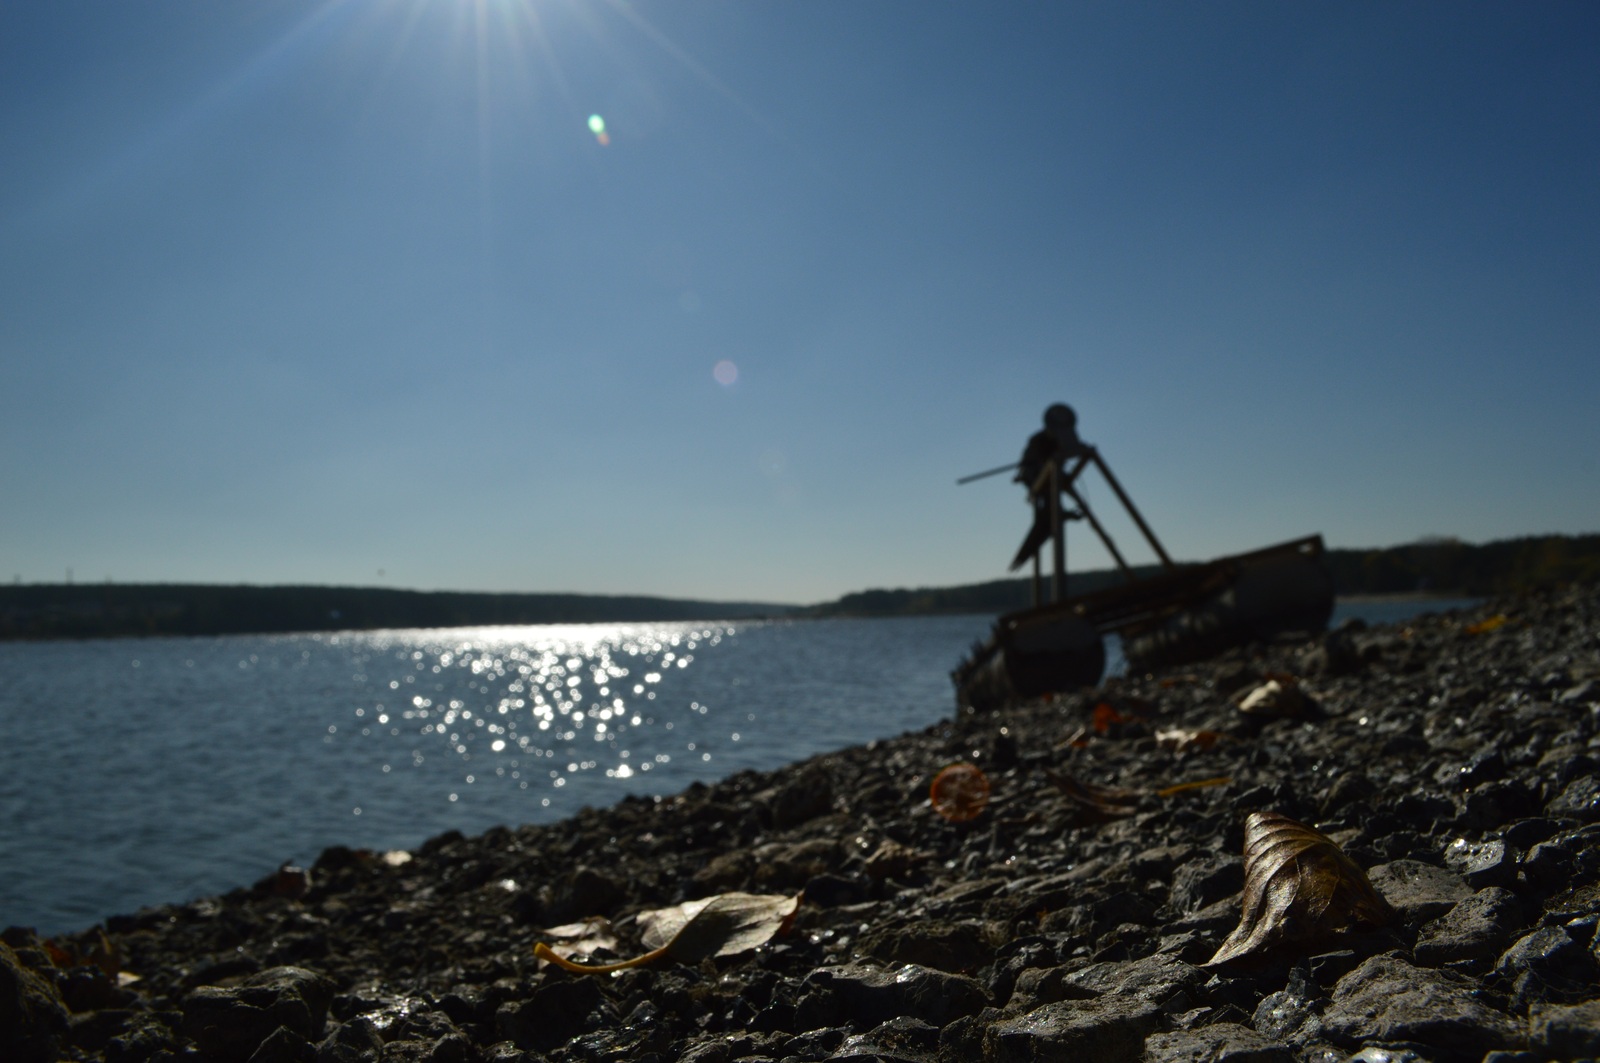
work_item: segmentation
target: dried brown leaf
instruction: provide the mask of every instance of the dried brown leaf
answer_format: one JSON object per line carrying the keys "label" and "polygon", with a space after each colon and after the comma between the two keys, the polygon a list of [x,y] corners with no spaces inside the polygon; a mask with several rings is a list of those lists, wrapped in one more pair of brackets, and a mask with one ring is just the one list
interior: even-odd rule
{"label": "dried brown leaf", "polygon": [[1137,803],[1141,795],[1139,791],[1106,787],[1083,782],[1070,775],[1045,769],[1046,778],[1064,794],[1071,808],[1085,818],[1092,821],[1122,818],[1133,815],[1137,810]]}
{"label": "dried brown leaf", "polygon": [[695,964],[708,957],[732,955],[758,947],[780,932],[793,917],[800,899],[796,896],[735,893],[722,894],[663,909],[640,913],[635,920],[642,929],[642,944],[652,951],[620,963],[592,966],[572,962],[541,941],[534,946],[535,956],[577,973],[603,974],[641,965],[666,956],[686,964]]}
{"label": "dried brown leaf", "polygon": [[1176,727],[1156,731],[1154,736],[1158,745],[1162,748],[1182,753],[1191,749],[1208,750],[1225,736],[1214,730]]}
{"label": "dried brown leaf", "polygon": [[1206,965],[1218,965],[1274,946],[1319,940],[1356,924],[1377,926],[1387,924],[1396,913],[1375,890],[1364,872],[1329,839],[1313,829],[1277,813],[1257,812],[1246,818],[1244,847],[1245,883],[1240,923]]}

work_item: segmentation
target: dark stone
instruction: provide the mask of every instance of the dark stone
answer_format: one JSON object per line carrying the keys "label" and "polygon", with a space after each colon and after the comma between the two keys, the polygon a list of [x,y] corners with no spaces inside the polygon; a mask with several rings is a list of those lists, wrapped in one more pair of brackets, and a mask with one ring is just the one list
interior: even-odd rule
{"label": "dark stone", "polygon": [[316,1057],[316,1048],[301,1035],[280,1026],[266,1037],[249,1058],[249,1063],[313,1063]]}
{"label": "dark stone", "polygon": [[266,1039],[281,1027],[307,1041],[319,1040],[333,993],[331,983],[317,973],[298,967],[272,968],[247,978],[237,987],[203,986],[193,990],[184,1000],[181,1033],[202,1052],[219,1060],[249,1060]]}
{"label": "dark stone", "polygon": [[920,1063],[931,1058],[938,1050],[941,1029],[914,1017],[899,1017],[890,1020],[863,1034],[848,1037],[829,1058],[833,1060],[880,1060],[886,1063]]}
{"label": "dark stone", "polygon": [[1192,860],[1180,866],[1173,875],[1168,904],[1176,911],[1193,912],[1243,891],[1244,871],[1242,858],[1233,855],[1215,854]]}
{"label": "dark stone", "polygon": [[990,964],[994,952],[985,942],[983,928],[976,923],[930,920],[906,925],[886,927],[866,934],[861,941],[862,952],[885,963],[906,963],[957,973],[970,973]]}
{"label": "dark stone", "polygon": [[1522,783],[1515,780],[1502,780],[1482,784],[1467,792],[1461,823],[1466,829],[1495,830],[1514,820],[1535,814],[1538,806],[1535,797]]}
{"label": "dark stone", "polygon": [[1145,1041],[1143,1063],[1292,1063],[1294,1056],[1290,1047],[1246,1027],[1227,1023],[1219,1023],[1195,1029],[1153,1034]]}
{"label": "dark stone", "polygon": [[1419,1044],[1451,1056],[1476,1059],[1489,1049],[1522,1047],[1525,1035],[1522,1025],[1477,999],[1474,984],[1441,972],[1414,967],[1393,956],[1374,956],[1337,983],[1322,1017],[1324,1033],[1333,1043],[1353,1049],[1366,1042]]}
{"label": "dark stone", "polygon": [[1141,1063],[1146,1038],[1157,1029],[1162,1017],[1157,1006],[1137,997],[1050,1003],[1024,1015],[995,1022],[984,1032],[983,1045],[985,1063],[1022,1063],[1091,1060],[1101,1063]]}
{"label": "dark stone", "polygon": [[871,885],[853,876],[825,873],[813,877],[806,882],[803,893],[806,902],[825,908],[830,908],[859,903],[869,898]]}
{"label": "dark stone", "polygon": [[1585,822],[1594,822],[1600,819],[1600,780],[1591,775],[1575,779],[1558,795],[1545,805],[1545,814],[1558,819],[1573,819]]}
{"label": "dark stone", "polygon": [[1516,852],[1508,847],[1503,840],[1495,839],[1473,842],[1458,838],[1445,847],[1443,855],[1446,867],[1460,875],[1470,888],[1480,889],[1490,886],[1508,887],[1514,883],[1517,870]]}
{"label": "dark stone", "polygon": [[1592,999],[1572,1006],[1550,1006],[1534,1008],[1529,1017],[1529,1044],[1532,1049],[1558,1059],[1600,1058],[1600,999]]}
{"label": "dark stone", "polygon": [[53,1063],[68,1028],[68,1011],[51,981],[25,966],[9,945],[0,944],[0,1058],[17,1063]]}
{"label": "dark stone", "polygon": [[1439,966],[1466,961],[1488,961],[1499,955],[1508,945],[1513,934],[1526,925],[1523,906],[1513,893],[1498,887],[1488,887],[1461,901],[1446,914],[1422,927],[1414,952],[1416,960],[1424,966]]}
{"label": "dark stone", "polygon": [[796,1010],[796,1022],[802,1022],[806,1001],[818,996],[831,998],[847,1020],[861,1027],[870,1027],[900,1016],[908,1016],[942,1027],[960,1016],[974,1014],[989,1002],[982,985],[970,978],[916,965],[907,965],[893,972],[860,964],[817,968],[804,980],[807,993]]}
{"label": "dark stone", "polygon": [[1395,860],[1373,868],[1367,873],[1373,885],[1407,922],[1432,919],[1445,913],[1474,892],[1457,873],[1414,860]]}
{"label": "dark stone", "polygon": [[502,1004],[496,1012],[495,1027],[499,1037],[513,1042],[523,1050],[549,1051],[589,1028],[589,1017],[593,1012],[611,1010],[609,1003],[593,976],[559,977],[542,985],[526,1000]]}
{"label": "dark stone", "polygon": [[371,1063],[378,1058],[383,1046],[383,1041],[371,1020],[358,1016],[336,1027],[317,1048],[316,1063]]}

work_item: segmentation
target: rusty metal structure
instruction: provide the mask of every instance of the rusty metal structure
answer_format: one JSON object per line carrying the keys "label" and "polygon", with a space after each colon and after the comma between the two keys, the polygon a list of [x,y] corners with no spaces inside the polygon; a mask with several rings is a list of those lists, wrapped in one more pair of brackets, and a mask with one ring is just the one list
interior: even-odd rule
{"label": "rusty metal structure", "polygon": [[[1036,474],[1025,482],[1036,513],[1035,524],[1012,563],[1014,569],[1032,560],[1033,607],[999,616],[992,632],[952,674],[961,706],[982,709],[1098,683],[1105,669],[1105,635],[1117,634],[1130,668],[1137,671],[1203,659],[1234,646],[1324,630],[1333,608],[1333,587],[1320,534],[1198,564],[1176,565],[1095,447],[1078,441],[1069,409],[1067,428]],[[1065,525],[1068,519],[1085,521],[1103,544],[1125,580],[1124,584],[1071,597],[1066,594]],[[1157,573],[1142,577],[1134,570],[1086,499],[1079,480],[1091,467],[1100,474],[1160,562]],[[1051,547],[1052,565],[1049,594],[1044,594],[1041,555],[1046,544]],[[964,482],[1017,467],[1010,464],[957,482]],[[1062,503],[1065,497],[1077,508],[1069,512]]]}

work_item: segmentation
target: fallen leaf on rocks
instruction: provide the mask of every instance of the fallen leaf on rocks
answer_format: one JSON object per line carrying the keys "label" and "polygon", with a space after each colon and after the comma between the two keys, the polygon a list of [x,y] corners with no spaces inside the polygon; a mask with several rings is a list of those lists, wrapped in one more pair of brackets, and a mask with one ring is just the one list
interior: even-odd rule
{"label": "fallen leaf on rocks", "polygon": [[1245,881],[1241,921],[1206,965],[1219,965],[1274,946],[1321,939],[1358,923],[1380,927],[1395,917],[1394,911],[1372,886],[1365,873],[1328,838],[1313,829],[1277,813],[1256,812],[1246,819],[1244,850]]}
{"label": "fallen leaf on rocks", "polygon": [[1046,778],[1064,794],[1074,811],[1093,821],[1099,821],[1127,817],[1137,812],[1138,791],[1100,786],[1083,782],[1069,775],[1045,769]]}
{"label": "fallen leaf on rocks", "polygon": [[1154,736],[1159,747],[1177,752],[1186,752],[1192,749],[1207,750],[1224,737],[1220,732],[1204,729],[1196,729],[1175,727],[1157,731]]}
{"label": "fallen leaf on rocks", "polygon": [[1497,614],[1480,621],[1469,625],[1464,629],[1467,634],[1472,635],[1484,634],[1496,630],[1508,622],[1508,617],[1504,614]]}
{"label": "fallen leaf on rocks", "polygon": [[1248,714],[1271,717],[1290,717],[1303,715],[1306,711],[1307,699],[1296,683],[1277,678],[1273,678],[1253,689],[1241,699],[1238,706],[1240,711]]}
{"label": "fallen leaf on rocks", "polygon": [[930,787],[930,803],[934,811],[950,822],[965,822],[977,818],[987,805],[990,794],[990,784],[983,771],[971,763],[958,763],[947,766],[938,773]]}
{"label": "fallen leaf on rocks", "polygon": [[1113,725],[1127,722],[1127,718],[1117,711],[1115,707],[1104,701],[1096,704],[1093,711],[1092,724],[1093,728],[1097,733],[1104,734],[1108,732]]}
{"label": "fallen leaf on rocks", "polygon": [[799,896],[761,895],[734,892],[688,902],[673,907],[641,913],[635,919],[643,931],[641,941],[651,952],[614,964],[592,965],[574,963],[541,941],[533,947],[536,956],[574,973],[605,974],[642,965],[666,957],[691,965],[711,957],[733,955],[759,947],[786,928],[797,910]]}
{"label": "fallen leaf on rocks", "polygon": [[609,920],[603,917],[593,917],[582,921],[545,929],[542,934],[553,942],[550,948],[564,958],[570,959],[576,956],[586,957],[602,949],[615,949],[619,943]]}
{"label": "fallen leaf on rocks", "polygon": [[1173,785],[1157,790],[1156,795],[1163,798],[1192,790],[1227,785],[1233,782],[1233,778],[1229,776],[1223,776],[1191,781]]}

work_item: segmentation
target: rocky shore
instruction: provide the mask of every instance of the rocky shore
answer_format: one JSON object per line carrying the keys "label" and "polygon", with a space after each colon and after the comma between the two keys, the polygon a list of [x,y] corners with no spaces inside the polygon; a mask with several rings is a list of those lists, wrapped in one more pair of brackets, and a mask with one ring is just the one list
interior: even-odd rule
{"label": "rocky shore", "polygon": [[[1547,1061],[1600,1057],[1600,587],[1557,590],[1393,627],[1346,627],[1311,644],[1253,647],[1204,663],[996,713],[961,716],[923,731],[657,799],[633,799],[556,824],[437,836],[410,854],[328,849],[310,869],[287,868],[246,890],[113,918],[85,933],[48,941],[15,927],[0,936],[0,1058],[8,1063],[206,1061],[221,1063],[504,1063],[581,1060],[1194,1061]],[[1364,871],[1392,913],[1382,924],[1328,932],[1314,919],[1267,948],[1212,963],[1241,919],[1245,818],[1272,811],[1318,829]],[[755,948],[685,964],[670,957],[608,975],[573,974],[535,958],[534,944],[578,937],[593,964],[643,954],[636,913],[733,891],[803,896],[783,931]],[[930,780],[951,762],[971,762],[987,775],[992,797],[976,818],[951,823],[929,805]]]}

